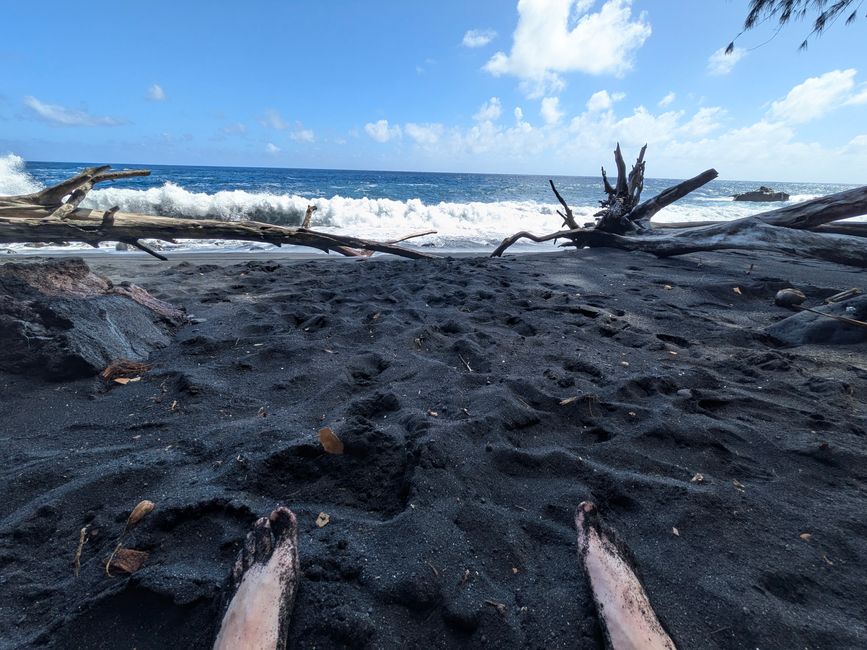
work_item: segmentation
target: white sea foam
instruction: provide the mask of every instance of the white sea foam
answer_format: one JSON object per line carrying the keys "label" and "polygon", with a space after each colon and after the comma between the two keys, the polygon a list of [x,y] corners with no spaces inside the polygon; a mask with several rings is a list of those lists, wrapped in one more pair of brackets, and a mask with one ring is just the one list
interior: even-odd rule
{"label": "white sea foam", "polygon": [[[380,240],[395,239],[414,232],[435,230],[437,234],[411,240],[408,245],[455,249],[488,249],[509,235],[524,230],[540,234],[551,232],[561,227],[562,221],[556,213],[558,205],[533,201],[459,202],[426,203],[419,199],[399,200],[384,198],[352,198],[336,195],[329,198],[309,198],[298,195],[233,190],[211,193],[191,191],[170,181],[160,186],[141,190],[111,187],[91,191],[82,207],[105,210],[118,205],[123,211],[169,216],[231,220],[252,219],[292,226],[300,224],[309,204],[317,207],[313,222],[314,229]],[[668,206],[653,218],[658,222],[687,222],[729,220],[750,215],[768,209],[768,204],[732,201],[731,197],[699,197]],[[24,162],[18,155],[0,156],[0,195],[28,193],[40,189],[40,184],[26,172]],[[182,249],[236,248],[257,249],[263,245],[207,241],[179,243]],[[598,209],[595,204],[573,207],[577,221],[581,224],[592,221],[592,215]],[[811,199],[814,195],[794,195],[782,206]],[[518,247],[536,247],[523,241]]]}
{"label": "white sea foam", "polygon": [[[314,228],[372,238],[389,239],[419,231],[436,230],[438,234],[415,240],[418,245],[450,246],[462,241],[468,244],[491,244],[518,230],[550,231],[561,223],[553,204],[543,204],[532,201],[512,201],[427,204],[418,199],[403,201],[381,198],[351,198],[340,196],[310,199],[302,196],[251,192],[238,190],[213,193],[191,192],[173,183],[166,183],[160,187],[141,190],[111,188],[93,191],[82,206],[105,210],[116,205],[123,211],[139,212],[164,215],[233,220],[253,219],[288,225],[299,225],[309,204],[317,207],[313,222]],[[577,211],[589,218],[593,208]]]}
{"label": "white sea foam", "polygon": [[24,161],[21,157],[14,154],[0,155],[0,196],[7,196],[32,193],[41,189],[41,185],[25,171],[25,165]]}

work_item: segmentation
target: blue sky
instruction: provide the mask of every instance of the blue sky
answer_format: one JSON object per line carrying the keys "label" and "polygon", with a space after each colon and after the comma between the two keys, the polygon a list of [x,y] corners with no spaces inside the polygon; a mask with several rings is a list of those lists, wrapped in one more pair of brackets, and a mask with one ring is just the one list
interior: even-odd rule
{"label": "blue sky", "polygon": [[130,3],[93,1],[83,7],[70,2],[10,3],[4,7],[4,38],[0,45],[0,154],[13,153],[35,160],[564,174],[595,174],[618,139],[629,154],[648,141],[649,176],[684,178],[714,165],[724,178],[863,182],[867,161],[867,21],[836,27],[802,53],[797,50],[810,25],[796,22],[775,34],[771,23],[738,38],[736,56],[721,59],[717,53],[738,33],[747,9],[747,0],[568,0],[308,1],[272,0]]}

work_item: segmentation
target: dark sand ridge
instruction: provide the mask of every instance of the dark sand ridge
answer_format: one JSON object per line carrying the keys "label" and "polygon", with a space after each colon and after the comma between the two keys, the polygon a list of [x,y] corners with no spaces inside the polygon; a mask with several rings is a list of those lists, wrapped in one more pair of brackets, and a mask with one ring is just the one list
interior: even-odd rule
{"label": "dark sand ridge", "polygon": [[[594,648],[602,641],[589,590],[577,560],[573,516],[577,503],[590,498],[629,547],[659,617],[681,648],[859,648],[867,646],[867,429],[865,345],[776,349],[761,335],[762,328],[788,314],[771,303],[775,291],[788,285],[804,289],[811,302],[863,282],[863,271],[828,264],[733,253],[664,260],[606,249],[501,259],[294,261],[215,256],[165,264],[130,258],[88,258],[93,268],[117,280],[133,280],[205,321],[182,328],[174,344],[154,355],[155,368],[140,382],[106,389],[97,378],[55,385],[2,373],[0,499],[0,636],[3,647],[114,648],[208,647],[218,616],[220,589],[251,522],[281,502],[297,513],[303,578],[294,612],[289,647],[429,647]],[[131,577],[106,578],[101,567],[132,507],[146,497],[157,509],[129,535],[128,545],[151,552],[147,565]],[[71,564],[80,528],[90,522],[101,534],[85,546],[80,577],[74,578]],[[347,445],[343,457],[323,454],[315,433],[328,424]],[[314,520],[324,510],[332,521],[319,529]]]}

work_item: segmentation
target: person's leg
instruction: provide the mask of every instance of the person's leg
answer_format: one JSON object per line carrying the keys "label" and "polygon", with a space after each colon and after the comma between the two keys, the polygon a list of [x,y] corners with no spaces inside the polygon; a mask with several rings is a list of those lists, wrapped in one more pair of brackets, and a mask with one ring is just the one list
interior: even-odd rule
{"label": "person's leg", "polygon": [[579,556],[588,578],[607,642],[613,650],[675,650],[675,645],[658,620],[646,594],[625,556],[613,541],[600,529],[597,511],[593,503],[583,502],[578,506],[575,519],[577,531]]}
{"label": "person's leg", "polygon": [[280,650],[285,649],[291,612],[300,579],[297,543],[297,522],[294,514],[286,508],[278,507],[266,518],[259,519],[247,537],[230,575],[231,600],[225,612],[214,646],[215,650]]}

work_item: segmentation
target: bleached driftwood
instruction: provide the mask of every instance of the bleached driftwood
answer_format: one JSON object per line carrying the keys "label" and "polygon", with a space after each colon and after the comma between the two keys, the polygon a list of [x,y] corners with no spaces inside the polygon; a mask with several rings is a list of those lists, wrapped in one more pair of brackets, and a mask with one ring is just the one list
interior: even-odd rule
{"label": "bleached driftwood", "polygon": [[288,227],[253,221],[225,221],[209,219],[186,219],[122,212],[115,208],[107,211],[82,209],[79,205],[96,183],[117,179],[149,175],[149,170],[109,171],[109,165],[87,169],[67,180],[36,193],[18,196],[0,197],[0,243],[63,243],[75,241],[97,246],[100,242],[113,241],[128,243],[160,259],[167,259],[140,242],[145,238],[174,242],[178,239],[219,239],[262,242],[279,246],[285,244],[310,247],[325,251],[334,251],[347,256],[361,256],[361,251],[382,252],[409,258],[430,258],[429,254],[386,243],[298,228]]}
{"label": "bleached driftwood", "polygon": [[649,201],[639,203],[645,165],[643,148],[631,173],[627,177],[619,145],[614,152],[619,175],[617,182],[612,188],[603,169],[603,186],[609,198],[601,202],[603,209],[595,215],[597,222],[591,227],[578,227],[566,202],[551,184],[566,213],[561,213],[568,229],[541,236],[522,231],[505,239],[491,255],[499,256],[519,239],[529,239],[537,242],[564,239],[563,246],[588,247],[611,247],[651,253],[663,257],[695,252],[736,249],[780,252],[801,257],[810,257],[867,268],[867,247],[862,238],[867,235],[867,224],[837,222],[844,219],[867,214],[867,186],[858,188],[732,221],[697,224],[680,224],[657,227],[649,219],[663,208],[715,178],[718,173],[713,169],[665,190]]}

